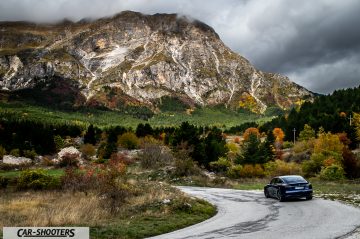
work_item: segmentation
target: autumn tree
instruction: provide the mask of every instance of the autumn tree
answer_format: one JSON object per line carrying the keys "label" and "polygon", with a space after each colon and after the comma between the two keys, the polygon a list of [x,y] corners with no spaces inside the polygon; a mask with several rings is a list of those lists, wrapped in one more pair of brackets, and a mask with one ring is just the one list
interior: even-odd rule
{"label": "autumn tree", "polygon": [[275,138],[275,142],[274,144],[276,151],[276,157],[279,159],[281,159],[282,155],[282,153],[281,149],[285,135],[282,129],[280,128],[274,128],[272,133]]}
{"label": "autumn tree", "polygon": [[251,134],[253,134],[258,138],[260,138],[260,133],[258,129],[253,127],[246,129],[243,135],[244,139],[244,140],[248,140]]}
{"label": "autumn tree", "polygon": [[285,135],[282,129],[280,128],[274,128],[273,133],[273,134],[275,138],[275,142],[279,142],[282,143],[285,136]]}
{"label": "autumn tree", "polygon": [[314,148],[314,153],[323,153],[325,154],[329,152],[333,152],[335,153],[342,154],[342,153],[344,146],[341,142],[338,135],[333,134],[329,133],[321,133],[315,143]]}

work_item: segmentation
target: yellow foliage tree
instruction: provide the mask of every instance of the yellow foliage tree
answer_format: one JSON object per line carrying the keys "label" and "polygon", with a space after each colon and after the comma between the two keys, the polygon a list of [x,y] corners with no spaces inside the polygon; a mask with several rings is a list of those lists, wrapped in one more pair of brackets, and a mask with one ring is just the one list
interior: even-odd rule
{"label": "yellow foliage tree", "polygon": [[341,142],[338,135],[333,134],[329,133],[321,133],[315,143],[314,148],[314,153],[324,153],[333,152],[337,153],[341,155],[343,150],[344,146]]}
{"label": "yellow foliage tree", "polygon": [[249,138],[251,134],[253,134],[257,136],[258,139],[260,137],[260,133],[258,129],[253,127],[250,128],[246,129],[243,136],[245,141],[247,141]]}

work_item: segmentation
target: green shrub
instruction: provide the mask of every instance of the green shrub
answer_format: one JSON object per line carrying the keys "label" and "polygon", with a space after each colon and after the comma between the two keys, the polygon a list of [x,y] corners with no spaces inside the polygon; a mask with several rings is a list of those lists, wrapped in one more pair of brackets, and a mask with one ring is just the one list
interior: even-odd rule
{"label": "green shrub", "polygon": [[6,152],[5,148],[0,145],[0,161],[2,159],[5,154],[6,156]]}
{"label": "green shrub", "polygon": [[324,162],[326,159],[328,157],[323,154],[319,153],[313,153],[309,161],[304,161],[302,165],[302,169],[306,177],[307,176],[314,176],[320,172]]}
{"label": "green shrub", "polygon": [[322,168],[321,172],[320,173],[320,178],[324,180],[338,180],[343,179],[345,178],[344,174],[345,175],[344,169],[341,166],[334,164],[327,167]]}
{"label": "green shrub", "polygon": [[243,167],[240,165],[235,165],[231,167],[230,167],[227,172],[228,177],[233,178],[240,178],[241,176],[241,172]]}
{"label": "green shrub", "polygon": [[19,177],[17,181],[17,189],[22,190],[27,189],[40,190],[55,189],[60,187],[60,180],[52,176],[46,174],[44,170],[27,170],[23,172],[22,172]]}
{"label": "green shrub", "polygon": [[118,144],[123,147],[127,149],[134,149],[138,148],[139,144],[139,141],[137,137],[134,133],[130,132],[129,132],[122,134],[118,139]]}
{"label": "green shrub", "polygon": [[20,157],[20,150],[18,149],[12,149],[9,154],[16,157]]}
{"label": "green shrub", "polygon": [[304,139],[305,141],[310,139],[315,138],[315,131],[312,127],[307,124],[306,125],[305,123],[304,128],[300,133],[299,136],[299,140],[303,141]]}
{"label": "green shrub", "polygon": [[57,135],[55,136],[54,137],[54,141],[56,149],[56,150],[60,150],[60,149],[64,148],[65,144],[65,141],[61,136]]}
{"label": "green shrub", "polygon": [[37,155],[36,151],[33,149],[31,150],[24,150],[23,153],[24,157],[32,159],[36,159],[35,158]]}
{"label": "green shrub", "polygon": [[292,148],[294,145],[292,142],[286,141],[283,143],[283,147],[282,145],[283,149],[285,149]]}
{"label": "green shrub", "polygon": [[210,167],[213,171],[218,172],[227,172],[230,167],[231,167],[231,163],[228,159],[224,157],[220,157],[218,160],[210,163]]}

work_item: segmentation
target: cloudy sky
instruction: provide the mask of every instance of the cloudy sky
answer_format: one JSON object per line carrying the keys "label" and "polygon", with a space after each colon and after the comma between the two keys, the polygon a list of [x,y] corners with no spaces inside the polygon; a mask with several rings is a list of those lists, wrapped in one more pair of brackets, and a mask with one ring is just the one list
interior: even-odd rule
{"label": "cloudy sky", "polygon": [[330,93],[335,89],[360,86],[360,0],[303,0],[299,1],[283,0],[0,0],[0,21],[29,20],[39,22],[59,21],[64,18],[79,20],[83,18],[95,18],[109,16],[124,10],[132,10],[149,14],[158,13],[177,13],[190,16],[198,19],[213,27],[219,34],[223,41],[236,52],[247,58],[260,70],[285,74],[292,80],[315,92],[322,93]]}

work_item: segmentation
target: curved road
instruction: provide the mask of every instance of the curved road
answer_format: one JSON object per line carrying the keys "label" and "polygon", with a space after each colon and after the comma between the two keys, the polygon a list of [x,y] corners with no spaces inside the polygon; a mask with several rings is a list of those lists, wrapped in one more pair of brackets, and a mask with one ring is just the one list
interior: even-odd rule
{"label": "curved road", "polygon": [[152,239],[170,239],[221,238],[262,239],[260,238],[269,239],[300,239],[309,238],[313,239],[354,238],[360,238],[358,234],[351,233],[360,226],[360,209],[345,205],[338,202],[319,199],[316,198],[310,201],[302,200],[295,200],[284,202],[279,202],[274,199],[266,199],[261,191],[248,191],[228,189],[189,187],[179,187],[181,190],[190,195],[205,199],[218,207],[218,214],[208,220],[198,224],[173,232],[154,237]]}

